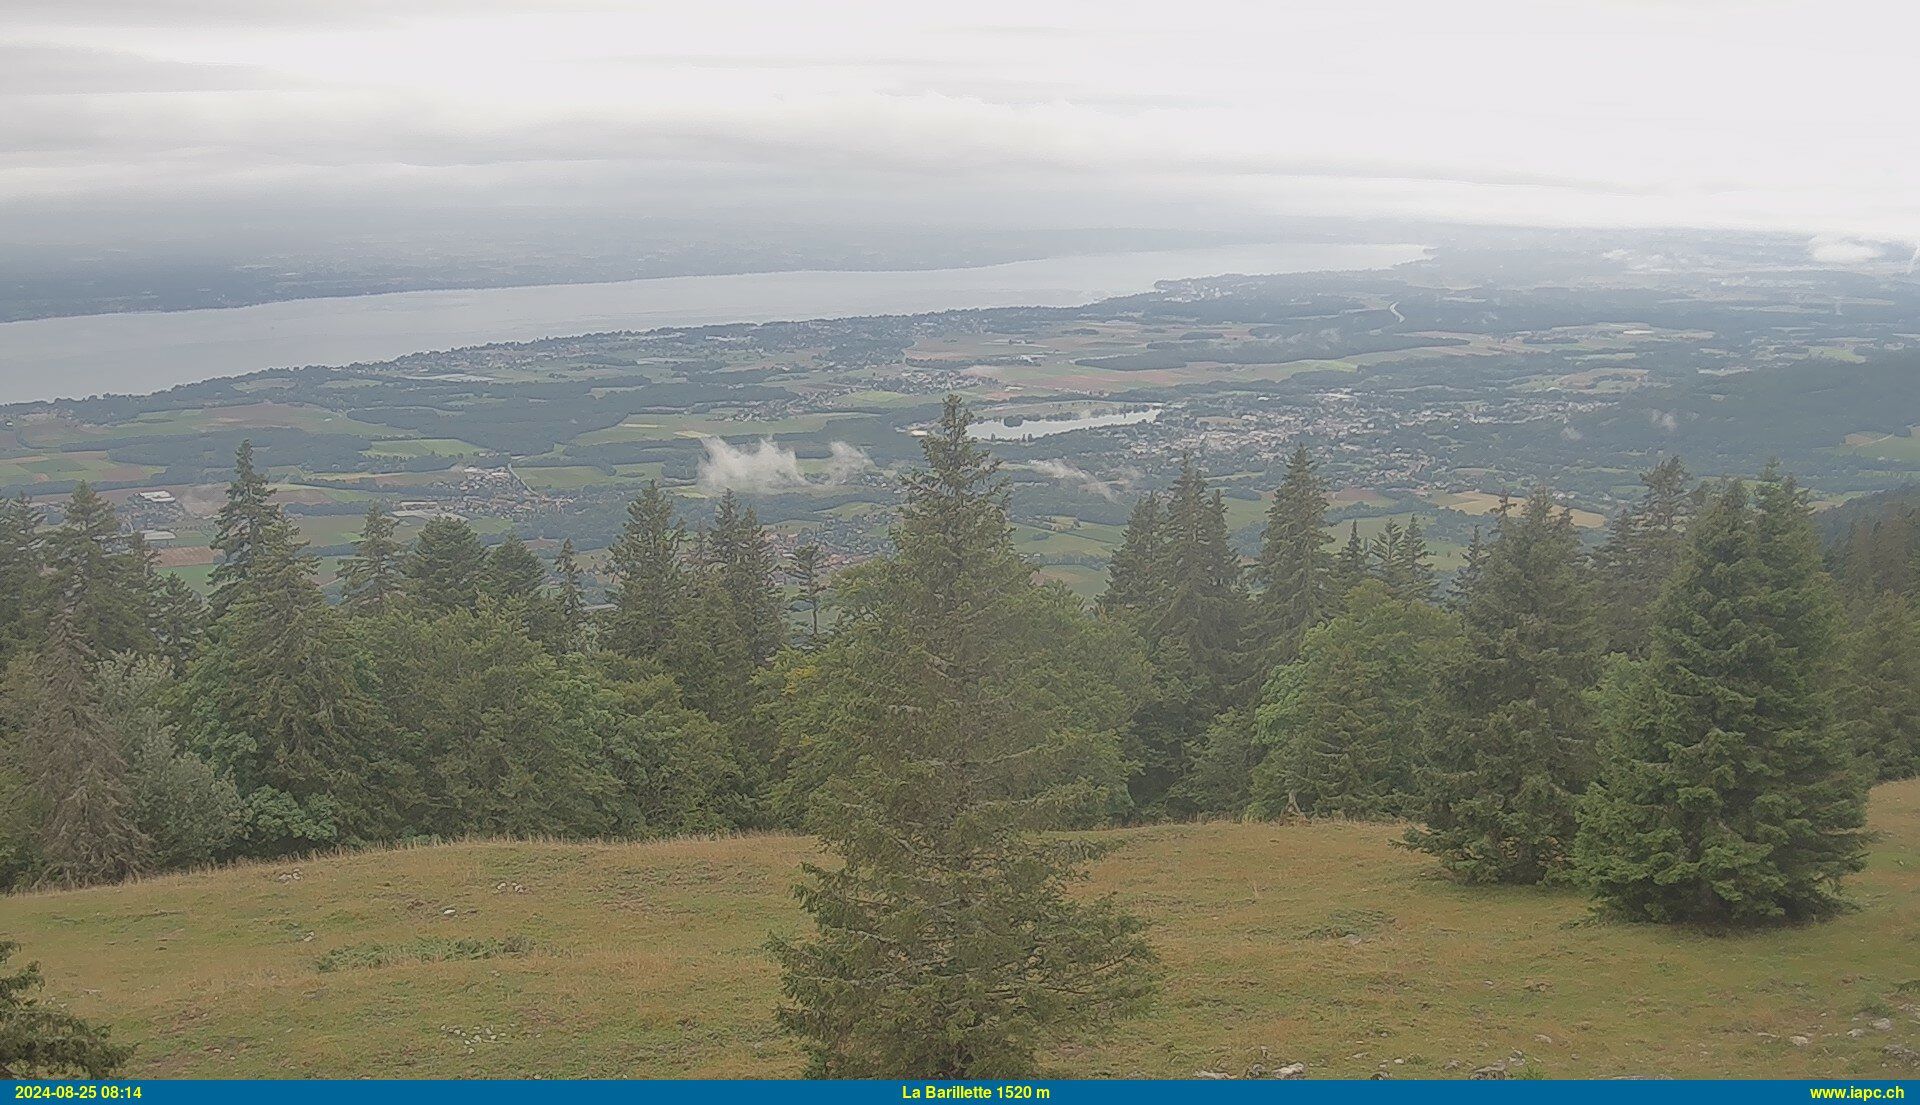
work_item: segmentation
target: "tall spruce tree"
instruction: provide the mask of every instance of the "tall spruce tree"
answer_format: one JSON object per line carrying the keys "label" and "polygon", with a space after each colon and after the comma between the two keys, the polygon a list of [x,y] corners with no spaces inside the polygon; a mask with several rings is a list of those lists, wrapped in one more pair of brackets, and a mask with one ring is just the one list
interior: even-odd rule
{"label": "tall spruce tree", "polygon": [[82,481],[69,497],[63,521],[46,538],[47,587],[67,609],[70,630],[96,655],[125,651],[153,652],[158,646],[151,622],[152,588],[157,585],[148,550],[137,537],[124,531],[111,504]]}
{"label": "tall spruce tree", "polygon": [[1657,606],[1650,659],[1609,691],[1618,699],[1606,713],[1614,722],[1603,777],[1583,803],[1578,848],[1581,872],[1605,907],[1627,917],[1649,921],[1747,925],[1818,918],[1840,908],[1839,882],[1864,864],[1865,783],[1832,716],[1826,691],[1837,609],[1821,566],[1804,492],[1770,472],[1752,495],[1737,481],[1720,490],[1691,529],[1682,563]]}
{"label": "tall spruce tree", "polygon": [[793,552],[790,573],[798,589],[798,602],[808,617],[807,640],[808,644],[817,643],[820,635],[819,619],[823,582],[824,552],[820,545],[809,542],[798,545]]}
{"label": "tall spruce tree", "polygon": [[137,872],[145,843],[134,821],[125,754],[102,716],[92,680],[93,654],[76,621],[83,604],[78,582],[67,585],[57,596],[44,643],[36,655],[16,659],[9,674],[5,711],[17,732],[21,765],[39,816],[38,850],[45,882],[73,886],[125,877]]}
{"label": "tall spruce tree", "polygon": [[1542,487],[1516,512],[1503,513],[1462,614],[1466,640],[1459,660],[1442,676],[1442,714],[1430,731],[1423,759],[1425,826],[1410,830],[1407,843],[1435,855],[1454,876],[1468,882],[1535,883],[1564,869],[1573,843],[1577,800],[1594,773],[1593,731],[1585,697],[1598,678],[1600,654],[1587,582],[1572,519]]}
{"label": "tall spruce tree", "polygon": [[671,497],[654,481],[650,481],[639,496],[628,505],[628,520],[610,553],[615,582],[606,643],[618,653],[638,658],[657,656],[671,641],[686,601],[688,582],[681,552],[686,539],[684,526],[676,520]]}
{"label": "tall spruce tree", "polygon": [[1347,540],[1335,557],[1329,580],[1329,590],[1335,609],[1343,607],[1347,596],[1369,577],[1370,570],[1368,545],[1360,535],[1358,521],[1351,524]]}
{"label": "tall spruce tree", "polygon": [[1149,491],[1132,509],[1120,546],[1110,560],[1107,587],[1099,601],[1101,610],[1114,614],[1144,615],[1158,608],[1163,601],[1167,574],[1163,563],[1165,531],[1165,519],[1159,495]]}
{"label": "tall spruce tree", "polygon": [[1472,531],[1469,542],[1463,554],[1461,566],[1455,574],[1444,603],[1448,609],[1458,611],[1464,607],[1478,583],[1486,556],[1486,547],[1481,527],[1475,526]]}
{"label": "tall spruce tree", "polygon": [[255,467],[253,445],[250,439],[241,442],[236,451],[235,474],[228,488],[225,502],[215,515],[215,535],[210,545],[221,556],[211,575],[212,589],[210,608],[216,618],[224,611],[237,587],[249,574],[259,547],[269,531],[285,522],[282,508],[272,501],[272,492],[263,473]]}
{"label": "tall spruce tree", "polygon": [[724,492],[716,510],[714,525],[705,542],[705,553],[740,640],[741,651],[756,666],[765,663],[786,641],[787,636],[776,577],[776,563],[767,536],[752,507],[741,504],[732,490]]}
{"label": "tall spruce tree", "polygon": [[1906,596],[1886,591],[1869,600],[1855,627],[1843,637],[1837,699],[1838,720],[1861,765],[1880,781],[1920,776],[1920,620]]}
{"label": "tall spruce tree", "polygon": [[1081,900],[1065,893],[1091,852],[1088,841],[1034,833],[1095,795],[1067,766],[1081,761],[1088,741],[1113,750],[1113,738],[1081,727],[1124,717],[1125,690],[1107,679],[1065,679],[1053,662],[1111,632],[1084,619],[1064,591],[1036,587],[1010,540],[1005,487],[994,458],[966,434],[967,416],[957,397],[949,397],[937,426],[923,441],[928,467],[908,478],[895,555],[851,573],[849,607],[858,613],[807,665],[834,681],[801,680],[833,697],[819,712],[827,728],[806,727],[833,764],[820,778],[811,822],[839,865],[807,866],[800,899],[818,926],[811,935],[774,942],[786,998],[777,1020],[807,1051],[810,1075],[833,1077],[1004,1078],[1030,1073],[1040,1044],[1097,1027],[1140,1001],[1151,987],[1140,924],[1107,899]]}
{"label": "tall spruce tree", "polygon": [[0,500],[0,666],[4,664],[14,653],[38,637],[45,599],[43,573],[44,557],[39,510],[24,495],[14,499]]}
{"label": "tall spruce tree", "polygon": [[1256,617],[1266,667],[1291,659],[1307,631],[1330,615],[1329,580],[1332,564],[1325,547],[1333,542],[1325,532],[1326,490],[1306,449],[1301,446],[1291,456],[1285,476],[1268,511],[1258,569],[1264,587],[1257,598]]}
{"label": "tall spruce tree", "polygon": [[495,602],[530,604],[540,595],[546,581],[546,569],[540,560],[517,534],[510,531],[504,539],[487,553],[482,579],[482,591]]}
{"label": "tall spruce tree", "polygon": [[315,564],[284,519],[258,535],[247,576],[235,584],[210,644],[191,668],[178,697],[181,737],[187,748],[233,779],[247,805],[246,845],[253,854],[274,855],[347,840],[383,838],[392,832],[392,811],[379,795],[391,770],[392,742],[367,656],[312,579]]}
{"label": "tall spruce tree", "polygon": [[1394,519],[1388,520],[1369,548],[1373,576],[1384,584],[1395,597],[1405,600],[1425,602],[1431,600],[1435,577],[1426,543],[1416,517],[1410,517],[1404,528]]}
{"label": "tall spruce tree", "polygon": [[472,527],[464,520],[440,515],[428,521],[405,556],[402,567],[411,596],[430,612],[476,609],[486,579],[488,564],[486,551]]}
{"label": "tall spruce tree", "polygon": [[347,609],[357,612],[376,612],[388,609],[402,597],[405,585],[402,569],[402,547],[396,535],[396,520],[378,503],[369,506],[353,556],[343,559],[339,570],[343,603]]}
{"label": "tall spruce tree", "polygon": [[149,596],[149,628],[155,640],[159,654],[166,658],[174,675],[181,675],[205,641],[208,624],[207,604],[178,574],[159,573]]}
{"label": "tall spruce tree", "polygon": [[1193,812],[1172,789],[1190,773],[1193,758],[1205,746],[1207,731],[1218,715],[1250,698],[1256,689],[1244,647],[1249,605],[1238,557],[1231,547],[1223,497],[1207,489],[1205,477],[1188,457],[1167,497],[1159,542],[1157,602],[1131,619],[1146,642],[1154,671],[1152,685],[1128,729],[1128,756],[1141,766],[1130,787],[1135,805],[1153,814]]}
{"label": "tall spruce tree", "polygon": [[554,571],[558,584],[553,600],[556,630],[548,639],[549,646],[563,652],[581,651],[586,645],[587,607],[583,573],[573,541],[569,538],[563,541],[554,563]]}
{"label": "tall spruce tree", "polygon": [[1620,513],[1610,525],[1609,538],[1593,555],[1596,583],[1606,597],[1597,614],[1607,648],[1636,657],[1644,656],[1651,643],[1652,611],[1666,581],[1678,566],[1688,525],[1699,504],[1699,497],[1681,460],[1673,456],[1642,475],[1641,481],[1647,489],[1638,503]]}

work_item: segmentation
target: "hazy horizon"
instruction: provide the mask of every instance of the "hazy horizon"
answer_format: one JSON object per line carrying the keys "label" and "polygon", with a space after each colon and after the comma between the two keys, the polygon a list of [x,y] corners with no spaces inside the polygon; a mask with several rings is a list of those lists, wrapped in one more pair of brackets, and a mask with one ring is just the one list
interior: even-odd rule
{"label": "hazy horizon", "polygon": [[1920,111],[1905,85],[1920,14],[1888,4],[1605,2],[1577,5],[1485,0],[1439,7],[1397,0],[1287,8],[1215,1],[1147,11],[1058,0],[931,11],[866,1],[805,8],[735,0],[655,15],[596,0],[302,4],[21,0],[0,18],[0,236],[26,237],[47,216],[110,222],[130,241],[193,250],[186,214],[273,226],[312,211],[502,211],[532,202],[565,216],[792,223],[851,233],[904,226],[1011,230],[1122,226],[1253,234],[1303,218],[1371,219],[1549,227],[1688,227],[1806,234],[1817,259],[1841,262],[1872,252],[1853,239],[1920,244],[1920,155],[1910,143]]}

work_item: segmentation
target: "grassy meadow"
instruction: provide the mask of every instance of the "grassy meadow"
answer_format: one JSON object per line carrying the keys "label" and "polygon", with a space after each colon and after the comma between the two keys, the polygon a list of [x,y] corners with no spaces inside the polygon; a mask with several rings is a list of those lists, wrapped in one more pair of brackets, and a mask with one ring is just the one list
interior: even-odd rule
{"label": "grassy meadow", "polygon": [[[1920,1049],[1920,780],[1874,792],[1872,864],[1851,886],[1859,910],[1824,925],[1734,936],[1598,921],[1575,892],[1458,887],[1437,877],[1426,858],[1391,846],[1394,826],[1354,823],[1177,825],[1118,831],[1088,890],[1112,893],[1151,920],[1166,982],[1154,1009],[1101,1040],[1050,1049],[1040,1073],[1058,1076],[1192,1076],[1302,1060],[1311,1076],[1456,1077],[1503,1059],[1553,1077],[1632,1075],[1791,1077],[1912,1075],[1911,1049]],[[0,898],[0,928],[46,968],[52,995],[138,1045],[129,1073],[141,1076],[790,1076],[801,1060],[772,1024],[776,972],[762,949],[768,934],[795,932],[804,921],[788,891],[809,842],[782,835],[637,844],[481,842],[252,865],[79,891]]]}

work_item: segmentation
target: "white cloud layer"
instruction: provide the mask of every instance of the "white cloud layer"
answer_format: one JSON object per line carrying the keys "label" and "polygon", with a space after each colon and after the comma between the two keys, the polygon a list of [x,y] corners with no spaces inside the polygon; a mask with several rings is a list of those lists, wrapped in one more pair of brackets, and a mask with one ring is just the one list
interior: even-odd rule
{"label": "white cloud layer", "polygon": [[960,6],[853,0],[808,4],[739,0],[673,5],[564,0],[279,0],[11,0],[0,14],[0,201],[128,203],[169,197],[235,203],[402,196],[626,206],[651,213],[785,212],[813,218],[996,219],[1016,225],[1133,219],[1215,225],[1291,215],[1400,216],[1546,225],[1677,225],[1787,229],[1814,234],[1920,240],[1920,100],[1910,85],[1920,7],[1888,0],[1305,0],[1204,0],[1148,7],[1081,0],[983,0]]}
{"label": "white cloud layer", "polygon": [[1049,478],[1101,496],[1110,501],[1117,501],[1118,492],[1114,484],[1101,479],[1084,469],[1061,460],[1041,459],[1027,465],[1030,469]]}
{"label": "white cloud layer", "polygon": [[764,437],[752,448],[737,447],[718,437],[706,437],[701,440],[706,454],[698,466],[698,482],[702,488],[712,491],[730,490],[747,494],[768,494],[808,487],[843,483],[876,466],[864,451],[844,441],[830,442],[828,461],[818,478],[808,479],[794,451]]}

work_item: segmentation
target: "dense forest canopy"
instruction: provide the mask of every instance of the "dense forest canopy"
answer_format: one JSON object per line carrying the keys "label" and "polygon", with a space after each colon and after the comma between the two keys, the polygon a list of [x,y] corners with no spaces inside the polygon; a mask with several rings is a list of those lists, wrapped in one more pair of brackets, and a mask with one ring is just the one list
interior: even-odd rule
{"label": "dense forest canopy", "polygon": [[[1860,867],[1865,788],[1920,771],[1920,526],[1907,499],[1881,500],[1823,547],[1806,490],[1778,469],[1697,486],[1677,458],[1658,463],[1598,547],[1582,545],[1567,510],[1545,485],[1501,502],[1444,588],[1418,522],[1330,541],[1319,462],[1299,448],[1270,500],[1256,557],[1232,548],[1225,498],[1190,457],[1171,484],[1136,500],[1105,593],[1092,605],[1035,576],[1012,542],[1006,474],[950,396],[909,475],[887,553],[828,577],[815,551],[777,559],[753,504],[729,491],[692,527],[657,483],[632,499],[613,547],[610,601],[591,609],[570,544],[545,561],[515,536],[487,546],[464,521],[441,516],[404,543],[381,508],[369,511],[335,601],[245,443],[217,518],[220,561],[205,600],[155,565],[151,549],[84,483],[51,526],[25,498],[0,507],[0,875],[11,886],[78,885],[235,858],[297,855],[315,848],[488,834],[631,838],[782,826],[814,831],[843,864],[807,870],[802,893],[818,933],[778,945],[789,1003],[780,1015],[824,1074],[1008,1075],[1028,1069],[1040,1040],[1120,1016],[1152,993],[1151,948],[1124,910],[1067,893],[1094,846],[1052,830],[1200,816],[1383,818],[1411,822],[1406,839],[1463,882],[1575,882],[1623,918],[1731,926],[1817,918],[1845,905],[1844,876]],[[1049,949],[1017,971],[1008,955]]]}

